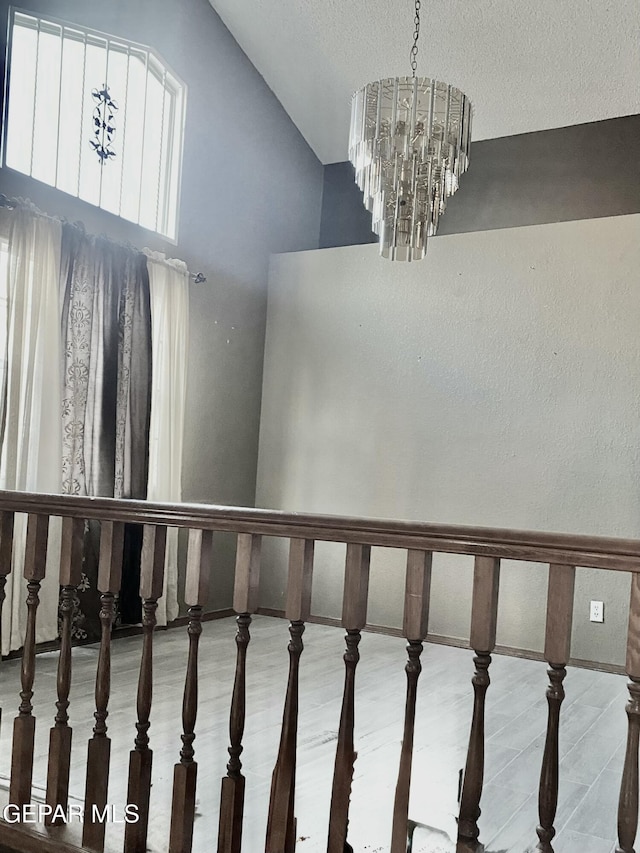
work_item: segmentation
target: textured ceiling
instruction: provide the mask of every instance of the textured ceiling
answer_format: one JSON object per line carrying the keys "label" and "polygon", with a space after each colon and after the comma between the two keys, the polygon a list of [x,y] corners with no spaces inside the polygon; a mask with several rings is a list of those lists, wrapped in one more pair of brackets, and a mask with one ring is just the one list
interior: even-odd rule
{"label": "textured ceiling", "polygon": [[[423,0],[418,75],[435,77],[458,86],[470,97],[474,106],[474,139],[496,137],[640,113],[640,0]],[[383,77],[410,74],[409,55],[413,30],[413,0],[210,0],[213,6],[323,163],[346,160],[351,92],[368,82]]]}

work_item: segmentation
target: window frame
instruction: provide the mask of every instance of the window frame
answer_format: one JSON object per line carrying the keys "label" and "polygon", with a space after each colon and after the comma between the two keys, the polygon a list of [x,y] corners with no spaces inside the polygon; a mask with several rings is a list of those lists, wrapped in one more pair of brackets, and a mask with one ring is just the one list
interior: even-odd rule
{"label": "window frame", "polygon": [[[50,15],[10,5],[8,12],[2,111],[2,131],[0,141],[0,164],[2,168],[36,181],[83,202],[156,235],[173,245],[177,245],[179,231],[186,117],[188,86],[154,47]],[[38,23],[31,28],[59,37],[102,48],[106,45],[107,56],[110,51],[137,57],[144,65],[145,73],[153,76],[170,96],[170,116],[166,123],[169,153],[165,160],[160,159],[160,167],[166,169],[166,184],[168,189],[159,203],[155,229],[140,223],[140,205],[138,201],[138,219],[134,220],[123,215],[112,211],[81,196],[79,187],[75,194],[7,164],[11,75],[11,61],[13,45],[13,35],[16,15],[22,15]],[[175,200],[174,227],[171,234],[168,228],[170,220],[171,186],[175,171]],[[175,141],[176,127],[180,128],[180,138],[177,147]],[[59,152],[59,135],[56,139],[56,158]],[[142,188],[142,167],[139,179]],[[145,132],[143,123],[142,145]]]}

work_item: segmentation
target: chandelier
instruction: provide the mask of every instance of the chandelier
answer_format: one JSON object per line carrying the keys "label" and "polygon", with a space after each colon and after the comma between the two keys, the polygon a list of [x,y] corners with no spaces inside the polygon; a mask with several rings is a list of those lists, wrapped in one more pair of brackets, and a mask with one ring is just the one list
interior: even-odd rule
{"label": "chandelier", "polygon": [[387,78],[368,84],[353,94],[349,143],[349,158],[354,166],[356,183],[363,192],[365,206],[372,214],[372,229],[378,235],[381,255],[392,260],[419,260],[425,256],[428,237],[436,234],[439,218],[445,209],[447,198],[457,191],[460,177],[468,168],[471,137],[472,106],[469,100],[459,89],[431,78],[417,77],[417,48],[420,26],[420,0],[415,0],[415,28],[411,59],[412,77]]}

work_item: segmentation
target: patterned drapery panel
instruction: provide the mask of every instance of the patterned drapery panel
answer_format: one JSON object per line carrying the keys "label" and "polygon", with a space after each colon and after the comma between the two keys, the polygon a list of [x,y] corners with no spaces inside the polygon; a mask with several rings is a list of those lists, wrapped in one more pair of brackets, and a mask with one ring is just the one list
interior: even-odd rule
{"label": "patterned drapery panel", "polygon": [[[151,318],[149,284],[146,256],[105,238],[89,236],[76,225],[64,224],[62,233],[61,300],[63,393],[62,398],[62,456],[63,492],[73,494],[145,499],[147,494],[149,425],[151,400]],[[95,587],[97,546],[97,533],[89,524],[85,552],[85,576],[75,628],[77,639],[90,639],[99,634],[98,611],[98,593]],[[120,607],[126,621],[137,620],[137,594],[140,531],[134,525],[127,532]]]}

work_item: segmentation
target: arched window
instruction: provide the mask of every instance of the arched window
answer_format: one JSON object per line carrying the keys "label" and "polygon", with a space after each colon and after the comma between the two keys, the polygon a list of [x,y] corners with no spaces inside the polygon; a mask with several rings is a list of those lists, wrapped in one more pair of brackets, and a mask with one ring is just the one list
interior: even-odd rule
{"label": "arched window", "polygon": [[146,47],[88,29],[14,10],[11,14],[4,152],[5,165],[169,238],[176,240],[186,88],[156,53]]}

